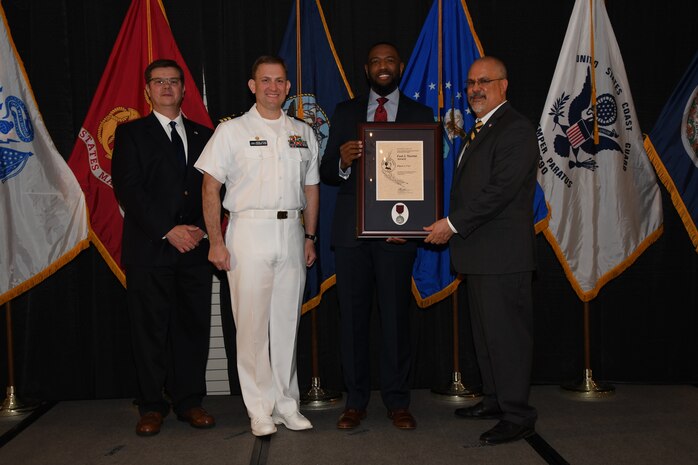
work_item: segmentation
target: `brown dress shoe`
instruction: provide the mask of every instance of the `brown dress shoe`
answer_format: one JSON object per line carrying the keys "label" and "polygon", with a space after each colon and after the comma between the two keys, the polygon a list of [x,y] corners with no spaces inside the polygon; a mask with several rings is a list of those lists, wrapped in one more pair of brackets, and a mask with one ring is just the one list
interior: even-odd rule
{"label": "brown dress shoe", "polygon": [[158,412],[147,412],[142,415],[136,426],[136,434],[140,436],[152,436],[158,434],[160,431],[163,420],[163,416]]}
{"label": "brown dress shoe", "polygon": [[416,421],[408,409],[396,409],[394,410],[388,410],[388,418],[391,419],[394,426],[400,429],[416,429]]}
{"label": "brown dress shoe", "polygon": [[188,422],[192,427],[202,429],[211,428],[215,426],[215,421],[214,417],[201,407],[193,407],[181,414],[177,415],[178,420]]}
{"label": "brown dress shoe", "polygon": [[351,429],[355,428],[360,425],[362,419],[366,418],[367,414],[365,410],[359,410],[351,408],[348,408],[343,411],[337,423],[337,429]]}

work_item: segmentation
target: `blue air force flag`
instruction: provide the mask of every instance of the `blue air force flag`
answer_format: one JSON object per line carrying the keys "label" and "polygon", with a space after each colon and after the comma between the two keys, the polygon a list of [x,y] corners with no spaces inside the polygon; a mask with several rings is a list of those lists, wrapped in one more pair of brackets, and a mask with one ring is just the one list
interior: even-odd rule
{"label": "blue air force flag", "polygon": [[654,128],[645,142],[645,147],[659,177],[666,187],[677,210],[688,232],[696,252],[698,252],[698,89],[698,53],[696,53],[685,74],[664,107]]}
{"label": "blue air force flag", "polygon": [[[409,97],[432,108],[436,118],[444,123],[444,159],[443,164],[444,216],[448,215],[450,193],[455,163],[463,139],[474,123],[474,117],[469,110],[464,83],[471,63],[483,55],[482,48],[475,32],[465,2],[460,0],[443,0],[441,15],[442,25],[439,31],[439,0],[435,0],[426,20],[401,80],[401,89]],[[450,268],[450,258],[447,246],[425,246],[419,248],[413,269],[413,293],[420,307],[426,307],[450,295],[458,287]]]}
{"label": "blue air force flag", "polygon": [[68,165],[57,151],[42,120],[22,64],[11,38],[4,11],[0,5],[1,24],[0,30],[0,306],[40,282],[88,246],[87,215],[83,193]]}
{"label": "blue air force flag", "polygon": [[605,283],[622,273],[662,233],[662,210],[660,193],[652,167],[643,146],[642,138],[622,58],[603,1],[576,0],[538,129],[540,155],[538,178],[552,213],[545,236],[553,248],[579,298],[585,302],[594,298]]}
{"label": "blue air force flag", "polygon": [[[322,158],[327,142],[331,114],[338,103],[353,97],[327,27],[319,0],[300,0],[300,12],[294,3],[279,53],[286,63],[291,90],[283,108],[290,115],[305,120],[313,129],[318,141],[320,159]],[[308,272],[304,297],[303,312],[309,310],[318,305],[323,292],[335,283],[334,255],[330,248],[331,224],[337,191],[337,187],[320,183],[320,207],[317,232],[318,240],[316,245],[318,258]],[[300,16],[300,31],[296,26]]]}

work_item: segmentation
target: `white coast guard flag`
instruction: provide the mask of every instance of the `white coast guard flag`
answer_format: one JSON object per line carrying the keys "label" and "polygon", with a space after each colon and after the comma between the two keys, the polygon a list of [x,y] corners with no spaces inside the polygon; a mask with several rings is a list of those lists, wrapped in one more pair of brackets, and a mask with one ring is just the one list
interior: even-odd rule
{"label": "white coast guard flag", "polygon": [[646,153],[621,55],[603,1],[577,0],[569,24],[541,119],[538,134],[540,154],[538,178],[551,209],[551,216],[546,235],[579,298],[585,302],[595,298],[601,287],[626,269],[662,232],[662,213],[661,198],[654,172]]}
{"label": "white coast guard flag", "polygon": [[12,41],[3,9],[0,5],[2,20],[0,27],[0,304],[5,303],[44,279],[88,246],[88,232],[86,208],[82,191],[69,167],[57,151],[45,127],[26,77],[26,73]]}

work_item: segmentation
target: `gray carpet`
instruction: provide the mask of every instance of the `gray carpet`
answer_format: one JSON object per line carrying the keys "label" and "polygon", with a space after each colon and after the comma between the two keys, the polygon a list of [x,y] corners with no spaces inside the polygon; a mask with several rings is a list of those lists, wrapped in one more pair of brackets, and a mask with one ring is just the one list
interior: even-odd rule
{"label": "gray carpet", "polygon": [[[556,386],[534,386],[530,400],[539,409],[538,435],[524,441],[493,447],[479,447],[478,438],[482,432],[495,424],[495,420],[472,421],[454,417],[453,409],[461,404],[450,403],[424,390],[413,391],[412,409],[419,426],[415,431],[398,431],[387,419],[378,393],[374,393],[367,418],[357,430],[346,432],[334,428],[341,408],[303,411],[315,426],[312,431],[292,432],[281,426],[278,433],[264,441],[252,436],[240,396],[219,396],[206,398],[205,407],[217,418],[217,426],[210,430],[195,430],[171,415],[167,417],[161,434],[150,438],[140,438],[133,433],[138,414],[130,400],[112,400],[60,402],[12,437],[0,450],[0,465],[147,464],[305,465],[378,464],[547,464],[698,464],[698,388],[691,386],[653,386],[617,385],[615,395],[605,400],[578,400]],[[0,418],[0,433],[11,431],[23,418]]]}

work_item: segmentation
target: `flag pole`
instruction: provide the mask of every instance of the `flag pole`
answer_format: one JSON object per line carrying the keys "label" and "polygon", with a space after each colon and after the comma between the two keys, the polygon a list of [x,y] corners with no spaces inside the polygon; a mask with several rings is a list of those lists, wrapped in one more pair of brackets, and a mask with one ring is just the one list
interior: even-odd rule
{"label": "flag pole", "polygon": [[442,0],[438,0],[438,90],[437,113],[437,121],[441,122],[441,110],[444,106],[443,89],[442,85],[443,77],[443,7]]}
{"label": "flag pole", "polygon": [[[562,385],[562,389],[568,391],[576,397],[583,399],[592,399],[603,398],[614,394],[615,389],[613,385],[609,384],[595,382],[593,378],[591,366],[590,321],[590,305],[587,300],[583,305],[584,361],[584,371],[582,380],[573,384]],[[589,0],[589,25],[591,64],[590,68],[591,88],[591,106],[593,114],[593,138],[595,146],[599,144],[599,132],[597,116],[596,85],[595,65],[596,61],[595,56],[595,45],[594,28],[595,14],[594,2],[599,0]]]}
{"label": "flag pole", "polygon": [[304,113],[302,91],[302,59],[301,52],[302,54],[301,33],[301,22],[300,17],[301,15],[300,0],[296,0],[296,62],[296,82],[298,101],[296,112],[297,117],[303,120],[304,118]]}
{"label": "flag pole", "polygon": [[597,115],[596,87],[595,64],[595,50],[594,27],[594,21],[595,19],[593,3],[596,0],[590,0],[590,40],[591,62],[590,70],[591,82],[591,106],[593,114],[593,138],[595,146],[599,144],[599,131]]}
{"label": "flag pole", "polygon": [[311,309],[311,353],[312,365],[311,388],[305,393],[301,394],[301,403],[305,408],[312,409],[322,409],[332,407],[342,399],[342,392],[322,389],[321,384],[321,380],[319,374],[319,365],[317,333],[317,306]]}
{"label": "flag pole", "polygon": [[[342,397],[341,392],[326,390],[321,387],[321,381],[319,373],[318,352],[317,323],[317,305],[310,310],[311,316],[311,355],[312,363],[311,386],[307,392],[301,394],[300,399],[303,406],[310,409],[321,409],[334,406]],[[301,119],[304,119],[304,114],[302,92],[302,64],[301,55],[302,51],[301,34],[301,0],[296,0],[296,79],[298,102],[296,110],[296,116]]]}
{"label": "flag pole", "polygon": [[[453,369],[450,382],[446,387],[436,388],[431,388],[433,393],[445,396],[451,400],[459,401],[465,399],[475,398],[481,396],[479,392],[466,387],[462,382],[462,376],[459,366],[459,336],[457,287],[451,294],[452,320],[453,344]],[[437,114],[437,121],[441,122],[441,110],[444,106],[443,87],[442,88],[443,74],[443,6],[442,0],[438,0],[438,30],[437,34],[438,60],[438,91]],[[456,129],[454,114],[455,110],[452,104],[451,113],[451,121]]]}
{"label": "flag pole", "polygon": [[590,332],[590,306],[589,302],[584,302],[583,318],[584,334],[584,372],[582,381],[573,384],[563,385],[562,388],[580,399],[594,399],[607,397],[614,394],[615,388],[612,384],[598,383],[593,380],[591,367]]}
{"label": "flag pole", "polygon": [[452,400],[458,402],[481,397],[482,393],[479,391],[466,386],[462,382],[462,376],[459,365],[459,328],[458,305],[458,291],[459,281],[455,291],[451,294],[452,310],[453,357],[453,369],[451,381],[445,388],[432,388],[432,393],[446,396],[446,400]]}
{"label": "flag pole", "polygon": [[0,417],[20,415],[36,408],[36,404],[27,404],[21,401],[16,394],[14,375],[14,366],[13,337],[12,328],[11,307],[10,300],[5,303],[6,313],[6,327],[7,343],[8,365],[8,377],[7,396],[0,407]]}

